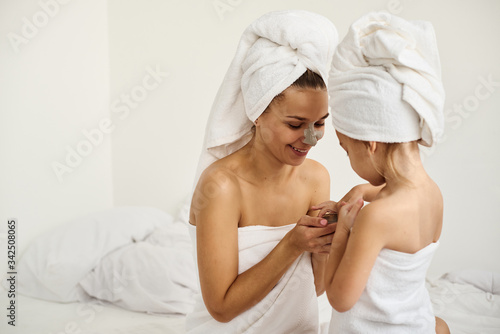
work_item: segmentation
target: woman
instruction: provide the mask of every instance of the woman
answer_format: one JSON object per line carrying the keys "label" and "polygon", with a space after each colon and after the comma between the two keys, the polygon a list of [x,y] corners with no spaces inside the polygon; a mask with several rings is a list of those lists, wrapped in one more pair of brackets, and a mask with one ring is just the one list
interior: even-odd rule
{"label": "woman", "polygon": [[199,168],[201,173],[193,196],[190,215],[193,236],[196,240],[201,296],[197,299],[194,311],[187,318],[188,333],[239,333],[243,332],[278,333],[318,333],[317,295],[323,293],[322,278],[325,263],[335,225],[328,225],[325,219],[309,216],[312,212],[309,207],[329,199],[329,174],[322,165],[306,158],[308,152],[323,135],[325,120],[328,116],[327,70],[337,39],[335,28],[325,17],[303,11],[270,12],[251,24],[243,34],[235,57],[216,98],[207,127],[204,147]]}

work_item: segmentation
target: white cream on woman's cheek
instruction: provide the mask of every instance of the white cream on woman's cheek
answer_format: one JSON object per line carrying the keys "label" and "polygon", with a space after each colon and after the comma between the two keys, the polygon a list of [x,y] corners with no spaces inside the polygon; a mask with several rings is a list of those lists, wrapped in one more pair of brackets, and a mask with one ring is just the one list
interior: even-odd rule
{"label": "white cream on woman's cheek", "polygon": [[304,137],[303,143],[313,146],[317,144],[318,140],[322,138],[323,134],[323,130],[316,130],[315,127],[315,122],[311,122],[308,126],[304,131]]}

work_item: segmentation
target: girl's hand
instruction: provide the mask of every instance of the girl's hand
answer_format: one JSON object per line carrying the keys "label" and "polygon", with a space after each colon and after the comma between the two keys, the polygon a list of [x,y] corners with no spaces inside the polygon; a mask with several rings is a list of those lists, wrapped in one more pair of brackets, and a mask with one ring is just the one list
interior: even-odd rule
{"label": "girl's hand", "polygon": [[319,204],[311,207],[310,210],[314,211],[316,210],[320,210],[318,214],[318,217],[323,217],[327,212],[337,213],[340,208],[339,206],[338,206],[340,202],[329,201],[325,201],[325,202]]}
{"label": "girl's hand", "polygon": [[349,203],[341,202],[341,207],[339,211],[338,218],[338,227],[346,230],[348,233],[352,227],[357,216],[362,207],[363,207],[364,203],[363,199],[358,199],[353,203]]}
{"label": "girl's hand", "polygon": [[286,234],[291,245],[300,253],[307,251],[313,253],[317,253],[328,254],[330,251],[331,242],[333,237],[333,233],[336,228],[336,224],[327,224],[326,220],[319,217],[312,217],[307,215],[303,215],[292,230]]}

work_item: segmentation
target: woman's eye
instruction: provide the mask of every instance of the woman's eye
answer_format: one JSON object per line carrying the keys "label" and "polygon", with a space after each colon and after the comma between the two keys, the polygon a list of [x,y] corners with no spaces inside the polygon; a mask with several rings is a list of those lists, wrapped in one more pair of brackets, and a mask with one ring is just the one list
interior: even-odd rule
{"label": "woman's eye", "polygon": [[301,128],[302,125],[296,125],[288,124],[289,127],[293,129],[297,129]]}

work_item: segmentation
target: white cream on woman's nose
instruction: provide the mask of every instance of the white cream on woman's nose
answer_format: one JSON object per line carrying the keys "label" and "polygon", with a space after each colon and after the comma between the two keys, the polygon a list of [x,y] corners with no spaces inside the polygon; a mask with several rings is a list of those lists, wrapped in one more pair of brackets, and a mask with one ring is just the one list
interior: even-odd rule
{"label": "white cream on woman's nose", "polygon": [[319,130],[315,130],[314,126],[315,122],[311,122],[308,126],[304,131],[304,137],[303,143],[313,146],[317,145],[318,140],[322,138],[323,134],[323,131]]}

